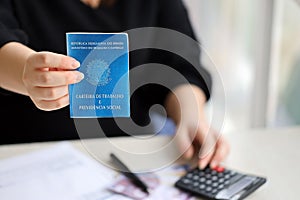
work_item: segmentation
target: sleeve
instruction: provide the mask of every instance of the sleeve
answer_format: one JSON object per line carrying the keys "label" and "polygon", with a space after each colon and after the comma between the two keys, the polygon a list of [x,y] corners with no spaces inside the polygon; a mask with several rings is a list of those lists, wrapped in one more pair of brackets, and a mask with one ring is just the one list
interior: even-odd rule
{"label": "sleeve", "polygon": [[[6,44],[6,43],[14,41],[15,42],[19,42],[25,44],[29,43],[28,42],[28,38],[24,31],[19,27],[18,21],[15,15],[14,14],[13,4],[11,0],[1,0],[0,3],[0,48]],[[13,94],[12,92],[5,90],[0,87],[0,95],[9,95]]]}
{"label": "sleeve", "polygon": [[[174,48],[184,54],[184,56],[178,55],[172,51],[160,50],[151,50],[151,62],[163,64],[174,69],[182,75],[184,76],[188,83],[196,85],[202,89],[206,96],[207,102],[210,98],[212,83],[212,79],[210,74],[202,65],[200,60],[201,52],[200,45],[195,36],[186,8],[181,0],[158,0],[159,8],[157,22],[158,27],[174,30],[185,36],[178,38],[176,34],[172,36],[173,34],[161,36],[157,35],[155,41],[159,43],[165,43],[165,45],[170,45],[170,49]],[[160,86],[149,84],[143,88],[145,95],[149,94],[146,98],[147,104],[164,104],[165,99],[171,88],[164,88]],[[171,83],[172,89],[181,84],[187,83],[170,76],[169,77],[161,76],[160,78],[168,79]],[[155,74],[155,76],[160,76],[159,74]],[[183,38],[190,38],[187,40]]]}
{"label": "sleeve", "polygon": [[24,31],[21,29],[17,19],[15,15],[15,12],[13,8],[13,1],[11,0],[1,0],[0,3],[0,48],[7,43],[12,41],[19,42],[25,44],[29,43],[28,42],[28,38]]}

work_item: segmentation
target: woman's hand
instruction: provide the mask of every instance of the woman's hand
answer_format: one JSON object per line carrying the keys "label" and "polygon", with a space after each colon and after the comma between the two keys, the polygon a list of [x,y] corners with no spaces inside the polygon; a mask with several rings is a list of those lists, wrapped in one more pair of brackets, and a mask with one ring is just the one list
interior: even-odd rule
{"label": "woman's hand", "polygon": [[209,163],[211,168],[218,166],[223,161],[229,153],[230,146],[225,137],[212,128],[210,126],[206,119],[204,112],[204,107],[206,100],[204,93],[197,86],[191,85],[183,85],[175,89],[168,97],[166,101],[166,107],[168,114],[175,122],[177,126],[176,139],[179,149],[185,158],[190,159],[195,155],[199,158],[198,164],[201,169],[205,168]]}
{"label": "woman's hand", "polygon": [[204,120],[199,122],[198,128],[188,123],[181,123],[177,126],[176,139],[179,149],[183,155],[187,159],[191,159],[195,155],[199,157],[198,165],[201,169],[205,168],[209,164],[211,168],[214,168],[221,164],[221,162],[225,160],[229,152],[230,147],[228,142],[225,137],[216,131],[212,128],[210,128],[208,123]]}
{"label": "woman's hand", "polygon": [[68,105],[69,101],[68,85],[76,83],[80,81],[84,78],[84,75],[75,69],[79,67],[80,63],[73,58],[64,55],[47,52],[33,52],[27,59],[25,63],[22,80],[27,90],[29,96],[37,107],[42,110],[48,111],[55,110],[59,109]]}

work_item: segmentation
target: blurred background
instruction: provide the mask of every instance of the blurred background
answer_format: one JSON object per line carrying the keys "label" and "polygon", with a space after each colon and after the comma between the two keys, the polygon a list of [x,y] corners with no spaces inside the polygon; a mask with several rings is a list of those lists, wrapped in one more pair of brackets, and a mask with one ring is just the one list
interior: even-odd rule
{"label": "blurred background", "polygon": [[[222,132],[255,128],[291,126],[300,124],[300,90],[298,86],[300,86],[300,8],[298,0],[228,0],[224,1],[216,0],[184,0],[198,38],[214,63],[222,81],[215,80],[212,97],[214,104],[209,103],[207,107],[213,107],[214,111],[223,110],[225,105],[226,116]],[[215,66],[203,55],[203,63],[208,70]],[[222,103],[222,94],[220,83],[224,86],[226,98],[225,104]],[[218,77],[217,73],[212,71],[214,77]]]}

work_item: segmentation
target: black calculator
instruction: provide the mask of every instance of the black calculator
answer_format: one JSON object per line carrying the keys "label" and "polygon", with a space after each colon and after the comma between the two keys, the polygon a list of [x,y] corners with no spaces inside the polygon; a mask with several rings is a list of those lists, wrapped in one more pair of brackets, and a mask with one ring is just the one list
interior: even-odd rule
{"label": "black calculator", "polygon": [[238,200],[243,199],[252,193],[266,182],[266,178],[254,175],[238,172],[234,170],[226,169],[223,167],[219,166],[213,169],[209,167],[204,168],[206,169],[201,170],[197,167],[190,170],[183,176],[175,182],[175,186],[180,189],[193,195],[201,197],[207,199],[232,200]]}

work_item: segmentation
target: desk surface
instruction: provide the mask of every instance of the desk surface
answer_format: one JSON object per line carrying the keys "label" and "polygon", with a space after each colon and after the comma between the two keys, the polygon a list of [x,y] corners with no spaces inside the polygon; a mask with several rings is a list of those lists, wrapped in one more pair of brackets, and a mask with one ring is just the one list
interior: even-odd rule
{"label": "desk surface", "polygon": [[[242,131],[233,133],[228,133],[227,136],[231,145],[231,152],[225,163],[226,166],[240,171],[261,175],[268,178],[268,182],[248,198],[257,200],[274,199],[282,199],[289,200],[299,199],[298,190],[299,190],[300,166],[300,127],[288,128],[261,130]],[[178,153],[172,142],[171,137],[161,136],[146,139],[128,138],[93,139],[83,141],[71,141],[75,146],[84,152],[94,157],[105,164],[111,151],[115,152],[125,159],[126,158],[129,167],[135,170],[140,171],[157,169],[172,163],[172,161],[181,162],[182,160],[178,159]],[[17,145],[6,145],[0,146],[0,159],[2,159],[10,157],[34,150],[44,148],[56,142],[47,142],[45,143],[19,144]]]}

